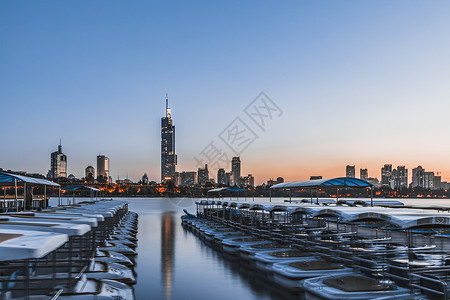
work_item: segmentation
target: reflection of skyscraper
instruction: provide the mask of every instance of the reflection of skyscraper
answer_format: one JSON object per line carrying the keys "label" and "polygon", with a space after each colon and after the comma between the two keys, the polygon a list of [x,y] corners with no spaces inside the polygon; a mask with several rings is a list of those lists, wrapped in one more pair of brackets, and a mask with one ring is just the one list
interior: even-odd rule
{"label": "reflection of skyscraper", "polygon": [[165,291],[165,297],[167,300],[171,299],[172,288],[173,274],[174,263],[175,241],[176,228],[175,221],[173,214],[167,212],[162,215],[161,222],[161,277],[164,285]]}
{"label": "reflection of skyscraper", "polygon": [[161,119],[161,182],[174,181],[177,163],[177,156],[175,153],[175,127],[171,118],[171,110],[168,106],[168,98],[166,98],[166,116]]}
{"label": "reflection of skyscraper", "polygon": [[62,177],[66,178],[67,176],[67,157],[62,152],[62,146],[60,141],[60,145],[58,147],[58,151],[51,153],[51,168],[49,173],[50,177],[54,179]]}

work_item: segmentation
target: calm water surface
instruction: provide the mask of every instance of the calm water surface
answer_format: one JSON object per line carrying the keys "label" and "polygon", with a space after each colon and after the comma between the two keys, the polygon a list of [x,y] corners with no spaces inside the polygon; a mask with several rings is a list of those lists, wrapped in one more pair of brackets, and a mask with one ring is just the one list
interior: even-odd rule
{"label": "calm water surface", "polygon": [[[236,262],[232,262],[224,258],[221,253],[206,245],[196,236],[182,227],[181,222],[182,209],[186,209],[192,213],[196,211],[194,201],[199,199],[159,198],[118,198],[118,199],[130,201],[129,210],[139,213],[138,249],[137,263],[135,269],[137,273],[137,283],[134,288],[137,299],[266,299],[299,299],[299,295],[284,294],[281,288],[266,281]],[[450,200],[432,199],[398,199],[406,204],[419,205],[450,205]],[[258,198],[258,202],[268,202],[268,199]],[[283,202],[283,198],[273,199],[273,202]]]}

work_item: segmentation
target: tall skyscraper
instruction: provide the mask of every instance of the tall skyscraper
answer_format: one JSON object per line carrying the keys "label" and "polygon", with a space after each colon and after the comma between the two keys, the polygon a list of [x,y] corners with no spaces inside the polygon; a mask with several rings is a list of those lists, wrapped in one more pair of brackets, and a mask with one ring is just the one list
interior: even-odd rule
{"label": "tall skyscraper", "polygon": [[50,177],[50,178],[54,179],[62,177],[65,178],[67,177],[67,157],[62,152],[62,148],[61,141],[58,147],[58,151],[51,153],[51,168],[49,173]]}
{"label": "tall skyscraper", "polygon": [[240,157],[233,157],[232,160],[232,171],[231,171],[233,178],[233,184],[237,186],[241,185],[240,184],[241,170],[241,164]]}
{"label": "tall skyscraper", "polygon": [[384,167],[381,168],[381,186],[389,187],[393,188],[394,187],[393,185],[392,168],[392,164],[385,164]]}
{"label": "tall skyscraper", "polygon": [[110,175],[110,165],[109,158],[104,155],[98,155],[97,158],[97,179],[102,178],[107,182],[108,182]]}
{"label": "tall skyscraper", "polygon": [[225,170],[222,168],[220,168],[219,170],[218,168],[217,183],[221,185],[225,185],[226,183]]}
{"label": "tall skyscraper", "polygon": [[355,166],[347,165],[346,168],[346,177],[350,177],[354,178],[356,175]]}
{"label": "tall skyscraper", "polygon": [[201,185],[205,185],[209,180],[209,173],[208,168],[206,163],[205,166],[202,170],[202,168],[198,168],[198,184]]}
{"label": "tall skyscraper", "polygon": [[171,110],[168,106],[168,99],[166,95],[166,116],[161,119],[161,182],[174,181],[175,177],[175,173],[177,169],[177,156],[175,153],[175,126],[173,126],[173,122],[171,116]]}
{"label": "tall skyscraper", "polygon": [[407,188],[408,186],[408,168],[407,170],[405,166],[398,166],[396,171],[395,174],[394,179],[395,185],[394,183],[395,188]]}
{"label": "tall skyscraper", "polygon": [[416,168],[412,169],[412,187],[424,187],[424,177],[425,169],[420,166],[419,166]]}
{"label": "tall skyscraper", "polygon": [[368,173],[368,169],[366,168],[362,169],[364,168],[360,168],[360,179],[367,180],[368,177],[369,179]]}
{"label": "tall skyscraper", "polygon": [[225,174],[225,185],[228,186],[232,186],[233,181],[233,177],[231,172],[229,172]]}

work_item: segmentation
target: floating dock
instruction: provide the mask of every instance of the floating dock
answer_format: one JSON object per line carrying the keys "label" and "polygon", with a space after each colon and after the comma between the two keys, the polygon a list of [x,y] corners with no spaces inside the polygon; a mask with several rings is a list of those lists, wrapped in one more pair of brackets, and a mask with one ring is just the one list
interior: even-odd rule
{"label": "floating dock", "polygon": [[138,215],[129,211],[127,201],[109,200],[102,200],[78,203],[74,205],[59,207],[37,211],[0,213],[0,299],[134,299],[134,292],[132,286],[136,281],[133,268],[137,245]]}
{"label": "floating dock", "polygon": [[438,209],[430,210],[396,207],[348,207],[335,204],[281,204],[203,200],[196,203],[197,215],[186,214],[182,219],[182,223],[185,228],[195,233],[209,245],[224,253],[225,257],[237,261],[246,268],[263,277],[278,289],[309,299],[450,299],[450,291],[446,288],[450,281],[450,215]]}

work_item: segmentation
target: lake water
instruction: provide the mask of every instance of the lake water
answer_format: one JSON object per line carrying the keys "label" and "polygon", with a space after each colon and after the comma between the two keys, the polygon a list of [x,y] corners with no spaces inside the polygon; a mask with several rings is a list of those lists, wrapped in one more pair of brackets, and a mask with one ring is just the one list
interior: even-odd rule
{"label": "lake water", "polygon": [[[294,298],[289,294],[283,294],[282,289],[263,280],[238,263],[232,262],[224,258],[221,253],[206,245],[196,236],[182,227],[180,218],[183,213],[183,208],[195,214],[195,201],[200,199],[160,198],[119,198],[117,199],[130,201],[129,210],[139,213],[138,252],[136,269],[137,275],[137,283],[135,287],[136,299],[285,299]],[[450,200],[434,199],[398,199],[406,204],[419,205],[450,205]],[[258,198],[257,202],[269,202],[269,200]],[[283,202],[282,198],[276,198],[272,202]],[[251,202],[251,198],[246,199]]]}

